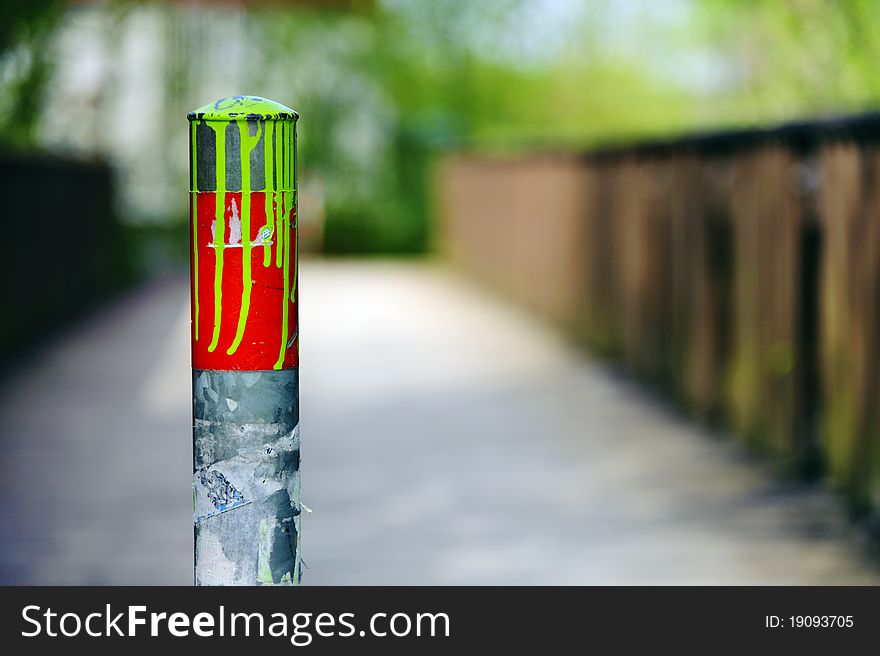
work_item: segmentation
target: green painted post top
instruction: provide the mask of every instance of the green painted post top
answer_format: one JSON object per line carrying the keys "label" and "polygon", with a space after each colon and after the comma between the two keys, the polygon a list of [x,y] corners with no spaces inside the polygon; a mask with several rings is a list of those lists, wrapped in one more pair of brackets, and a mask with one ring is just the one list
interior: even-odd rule
{"label": "green painted post top", "polygon": [[188,120],[229,121],[296,120],[299,116],[296,111],[277,102],[256,96],[232,96],[217,100],[192,111],[188,115]]}
{"label": "green painted post top", "polygon": [[194,192],[273,192],[294,191],[296,187],[296,124],[299,114],[285,105],[260,97],[243,95],[223,98],[187,113],[190,124],[190,189]]}

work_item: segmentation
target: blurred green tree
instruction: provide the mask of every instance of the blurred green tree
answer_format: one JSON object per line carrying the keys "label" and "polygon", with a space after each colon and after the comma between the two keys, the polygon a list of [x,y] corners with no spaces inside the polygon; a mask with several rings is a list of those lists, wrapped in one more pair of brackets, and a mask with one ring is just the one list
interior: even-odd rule
{"label": "blurred green tree", "polygon": [[44,89],[51,71],[51,61],[48,55],[48,42],[62,14],[63,4],[60,0],[37,0],[21,1],[17,0],[3,5],[3,18],[0,22],[0,69],[3,93],[0,97],[0,142],[20,148],[33,145]]}
{"label": "blurred green tree", "polygon": [[[185,149],[169,146],[187,142],[181,116],[210,97],[241,92],[270,96],[296,105],[302,114],[300,153],[303,173],[321,178],[325,199],[324,249],[334,253],[423,252],[431,247],[429,171],[435,158],[447,148],[467,148],[505,152],[539,148],[579,149],[599,143],[673,134],[697,128],[719,127],[868,109],[880,103],[880,79],[873,72],[880,50],[880,3],[870,0],[792,0],[768,3],[755,0],[684,0],[581,3],[575,0],[442,0],[377,0],[370,2],[161,3],[120,0],[89,4],[50,0],[14,0],[6,4],[0,30],[0,143],[79,149],[105,156],[121,170],[122,214],[138,225],[179,224],[185,222],[185,198],[176,188],[186,169]],[[104,56],[98,88],[89,87],[73,113],[64,105],[63,84],[45,109],[47,83],[80,65],[68,48],[80,38],[97,44],[82,57]],[[108,130],[133,104],[125,93],[150,101],[140,109],[139,136],[124,144],[116,136],[124,130]],[[162,45],[145,55],[155,37]]]}

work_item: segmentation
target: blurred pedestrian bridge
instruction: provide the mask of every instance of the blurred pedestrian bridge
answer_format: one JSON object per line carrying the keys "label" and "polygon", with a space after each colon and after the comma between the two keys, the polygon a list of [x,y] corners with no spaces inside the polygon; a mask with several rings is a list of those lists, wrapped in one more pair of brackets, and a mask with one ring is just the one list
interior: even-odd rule
{"label": "blurred pedestrian bridge", "polygon": [[[312,509],[303,526],[307,584],[872,583],[880,581],[865,536],[847,520],[838,500],[816,485],[810,488],[774,475],[738,446],[680,416],[632,382],[589,359],[553,327],[492,294],[476,289],[456,271],[431,262],[306,260],[302,266],[302,401],[304,502]],[[191,582],[191,464],[187,281],[179,276],[151,283],[79,323],[5,381],[0,409],[2,486],[0,562],[5,583],[184,584]]]}
{"label": "blurred pedestrian bridge", "polygon": [[[438,258],[406,259],[304,259],[300,270],[303,500],[313,511],[304,518],[303,550],[308,584],[880,584],[876,544],[867,528],[878,501],[877,385],[878,196],[874,116],[857,120],[689,139],[573,156],[447,157],[438,169]],[[60,326],[40,347],[10,357],[0,397],[0,574],[4,583],[188,584],[192,569],[188,282],[182,272],[141,285]],[[6,343],[22,343],[23,323]]]}

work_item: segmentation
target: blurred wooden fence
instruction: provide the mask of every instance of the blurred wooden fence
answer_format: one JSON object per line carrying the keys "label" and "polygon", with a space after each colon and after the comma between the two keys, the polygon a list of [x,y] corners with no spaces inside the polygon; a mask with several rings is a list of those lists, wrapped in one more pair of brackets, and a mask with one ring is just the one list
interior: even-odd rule
{"label": "blurred wooden fence", "polygon": [[453,260],[586,341],[595,351],[621,359],[638,376],[666,387],[694,414],[725,423],[749,445],[769,453],[790,468],[803,473],[828,475],[859,509],[880,508],[880,340],[880,117],[871,115],[843,121],[797,124],[780,128],[705,135],[577,155],[549,154],[504,158],[457,155],[446,158],[437,170],[437,193],[440,248]]}
{"label": "blurred wooden fence", "polygon": [[0,154],[0,178],[4,186],[4,217],[6,228],[6,245],[0,268],[3,296],[3,319],[0,323],[0,351],[4,365],[15,355],[72,318],[80,314],[102,296],[119,289],[130,280],[132,267],[127,257],[126,240],[112,209],[113,199],[111,173],[106,165],[43,156]]}

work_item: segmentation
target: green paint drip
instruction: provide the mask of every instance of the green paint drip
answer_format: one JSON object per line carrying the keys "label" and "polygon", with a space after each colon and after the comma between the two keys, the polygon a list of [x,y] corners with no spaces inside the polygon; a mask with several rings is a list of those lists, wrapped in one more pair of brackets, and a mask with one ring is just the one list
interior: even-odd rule
{"label": "green paint drip", "polygon": [[191,181],[190,190],[193,191],[197,190],[197,155],[196,130],[197,124],[194,120],[189,123],[190,131],[191,157]]}
{"label": "green paint drip", "polygon": [[[273,205],[273,195],[270,190],[272,184],[273,164],[273,159],[270,155],[272,151],[271,147],[272,143],[268,137],[268,130],[269,122],[266,121],[263,128],[264,134],[263,142],[264,152],[264,162],[265,170],[264,174],[265,184],[265,212],[268,230],[269,230],[269,237],[264,239],[263,266],[268,267],[271,261],[271,241],[274,228]],[[275,128],[277,122],[272,121],[272,138],[274,141]]]}
{"label": "green paint drip", "polygon": [[[278,359],[273,368],[278,371],[282,368],[287,348],[288,332],[288,312],[289,306],[288,302],[289,288],[289,260],[290,254],[289,239],[285,236],[284,241],[283,266],[284,292],[282,296],[282,324],[280,350]],[[280,234],[287,231],[289,224],[284,205],[285,197],[285,192],[281,193],[282,214],[278,232]]]}
{"label": "green paint drip", "polygon": [[284,195],[284,191],[276,191],[273,195],[275,196],[276,230],[276,259],[275,266],[281,268],[283,261],[283,252],[285,241],[285,233],[283,227],[284,219],[283,215]]}
{"label": "green paint drip", "polygon": [[[290,297],[290,301],[294,303],[296,294],[298,275],[298,265],[299,261],[297,256],[298,238],[298,230],[297,233],[297,240],[293,242],[294,254],[294,265],[293,280],[291,284]],[[292,200],[292,205],[294,216],[293,227],[298,228],[298,195],[294,190]]]}
{"label": "green paint drip", "polygon": [[197,154],[196,141],[196,122],[190,122],[191,154],[191,212],[192,234],[193,262],[194,286],[193,294],[194,298],[194,340],[198,342],[199,336],[199,279],[197,227],[198,223],[198,195],[196,189]]}
{"label": "green paint drip", "polygon": [[[275,141],[275,160],[276,184],[281,193],[281,199],[278,198],[277,191],[275,193],[275,212],[283,216],[283,201],[284,197],[283,169],[283,138],[284,124],[280,123],[281,135],[278,135],[276,130],[273,136],[277,137]],[[282,216],[276,215],[277,236],[276,241],[276,267],[281,267],[282,265],[284,244],[286,240],[286,236],[282,227]]]}
{"label": "green paint drip", "polygon": [[198,195],[195,193],[191,193],[192,236],[193,254],[194,261],[193,265],[194,283],[194,289],[193,293],[194,297],[194,340],[198,342],[199,336],[199,318],[200,312],[199,303],[198,246],[197,239]]}
{"label": "green paint drip", "polygon": [[292,195],[293,226],[297,231],[297,240],[293,243],[294,255],[294,275],[290,291],[290,301],[294,303],[295,299],[298,281],[298,266],[299,262],[297,250],[298,248],[298,199],[296,169],[296,123],[290,125],[290,140],[291,144],[290,151],[290,186],[293,190]]}
{"label": "green paint drip", "polygon": [[250,136],[248,121],[239,122],[241,150],[242,200],[241,215],[242,251],[242,292],[240,313],[235,336],[231,345],[227,351],[227,355],[232,355],[237,349],[243,337],[249,312],[252,285],[251,268],[250,210],[251,206],[250,154],[257,144],[262,133],[265,129],[265,123],[262,124],[260,132],[254,137]]}
{"label": "green paint drip", "polygon": [[298,209],[299,205],[298,198],[296,168],[297,163],[296,156],[296,126],[294,122],[290,127],[292,144],[290,154],[291,187],[293,188],[292,204],[293,214],[293,226],[297,231],[297,240],[293,243],[294,251],[294,278],[291,286],[290,297],[291,302],[295,302],[298,280],[298,270],[299,260],[297,251],[299,234],[298,229]]}
{"label": "green paint drip", "polygon": [[288,189],[293,187],[293,169],[294,171],[293,163],[294,157],[293,153],[294,139],[294,129],[295,127],[292,123],[287,130],[288,144],[288,153],[287,162],[289,165],[286,172],[287,182]]}
{"label": "green paint drip", "polygon": [[223,262],[225,239],[225,204],[226,190],[225,124],[220,124],[219,129],[211,128],[216,134],[216,155],[215,164],[216,186],[216,201],[214,247],[216,260],[214,287],[214,323],[212,340],[207,351],[212,352],[216,349],[220,333],[222,314],[222,296]]}

